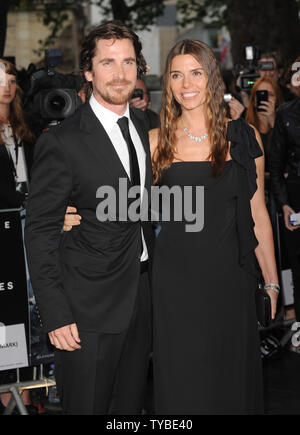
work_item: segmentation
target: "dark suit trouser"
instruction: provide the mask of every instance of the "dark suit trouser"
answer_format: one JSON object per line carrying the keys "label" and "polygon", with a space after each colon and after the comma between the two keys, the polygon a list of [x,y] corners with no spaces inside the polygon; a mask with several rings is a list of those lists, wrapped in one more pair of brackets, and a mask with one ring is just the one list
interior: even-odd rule
{"label": "dark suit trouser", "polygon": [[106,415],[110,414],[123,415],[136,415],[141,413],[144,403],[149,360],[151,349],[151,296],[148,272],[143,272],[141,276],[134,309],[130,323],[126,330],[118,334],[108,334],[79,331],[82,349],[72,352],[56,351],[55,358],[56,379],[59,393],[62,402],[64,414],[71,415]]}

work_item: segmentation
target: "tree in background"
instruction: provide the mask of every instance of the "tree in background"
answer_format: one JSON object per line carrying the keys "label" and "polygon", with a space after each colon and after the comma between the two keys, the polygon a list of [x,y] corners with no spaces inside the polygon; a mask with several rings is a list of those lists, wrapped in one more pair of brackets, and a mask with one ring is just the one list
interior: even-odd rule
{"label": "tree in background", "polygon": [[[63,27],[64,23],[68,20],[68,16],[67,11],[71,9],[80,16],[83,16],[82,11],[82,2],[78,0],[33,0],[0,0],[0,21],[2,19],[6,26],[0,26],[0,56],[3,56],[4,51],[7,26],[6,15],[7,17],[8,10],[25,11],[35,10],[40,15],[44,25],[49,28],[49,36],[44,40],[38,40],[40,47],[36,52],[39,56],[42,54],[45,48],[48,48],[54,45],[59,32]],[[6,10],[3,6],[3,3],[7,5]],[[4,41],[3,45],[1,47],[1,41]]]}
{"label": "tree in background", "polygon": [[[243,47],[249,43],[265,50],[278,50],[283,54],[287,62],[291,63],[299,54],[300,42],[300,22],[299,18],[300,0],[177,0],[176,4],[179,14],[178,24],[183,26],[198,22],[203,22],[208,16],[213,23],[226,26],[230,33],[232,41],[232,54],[234,63],[241,63],[243,59]],[[40,8],[44,23],[50,28],[50,34],[46,41],[40,41],[41,50],[54,44],[59,32],[67,18],[66,11],[71,8],[83,16],[82,7],[87,4],[97,4],[106,19],[119,19],[135,30],[147,30],[164,11],[164,2],[160,0],[32,0],[0,0],[0,56],[3,56],[6,30],[6,18],[8,7],[23,10],[35,9],[40,5],[45,7]]]}
{"label": "tree in background", "polygon": [[54,45],[59,32],[62,28],[64,23],[68,18],[67,11],[71,9],[82,18],[84,16],[83,11],[84,6],[90,4],[94,4],[98,6],[106,19],[115,19],[120,20],[135,30],[140,30],[149,29],[149,26],[153,24],[158,16],[162,15],[164,10],[164,3],[160,0],[135,0],[131,1],[119,0],[50,0],[0,0],[0,58],[4,54],[5,40],[7,24],[7,17],[8,9],[15,10],[37,10],[41,15],[44,25],[48,27],[50,31],[49,36],[43,41],[39,41],[40,47],[37,53],[41,54],[45,48],[48,48]]}
{"label": "tree in background", "polygon": [[89,2],[99,6],[106,19],[115,19],[123,22],[135,31],[149,29],[149,26],[155,23],[156,18],[163,14],[165,6],[163,0],[136,0],[132,1],[118,0],[111,0],[107,1],[100,0]]}
{"label": "tree in background", "polygon": [[241,63],[243,60],[243,47],[250,44],[266,51],[280,51],[289,65],[300,53],[300,21],[299,17],[300,5],[299,0],[196,0],[177,0],[177,7],[180,14],[179,24],[184,26],[190,23],[201,22],[208,16],[213,23],[220,25],[225,25],[229,30],[231,37],[231,49],[234,63]]}

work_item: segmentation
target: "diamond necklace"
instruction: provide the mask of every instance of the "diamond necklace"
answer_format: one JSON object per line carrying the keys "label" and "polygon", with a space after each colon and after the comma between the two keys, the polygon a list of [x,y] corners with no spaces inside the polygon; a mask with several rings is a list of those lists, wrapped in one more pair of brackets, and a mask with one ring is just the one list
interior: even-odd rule
{"label": "diamond necklace", "polygon": [[203,135],[199,136],[193,136],[190,132],[189,133],[187,128],[184,128],[183,130],[191,140],[193,140],[197,142],[201,142],[202,141],[208,137],[208,133],[204,133]]}

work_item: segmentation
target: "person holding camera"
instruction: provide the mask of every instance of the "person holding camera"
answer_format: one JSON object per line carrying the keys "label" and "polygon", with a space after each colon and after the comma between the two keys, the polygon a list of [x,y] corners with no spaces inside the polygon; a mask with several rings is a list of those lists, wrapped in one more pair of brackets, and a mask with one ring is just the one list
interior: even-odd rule
{"label": "person holding camera", "polygon": [[284,64],[281,53],[274,51],[265,51],[260,54],[259,65],[265,62],[273,62],[273,68],[268,70],[258,68],[258,74],[262,77],[270,77],[276,82],[280,89],[285,102],[290,101],[294,99],[294,95],[290,91],[287,86],[282,83],[282,79],[284,75]]}
{"label": "person holding camera", "polygon": [[222,76],[224,83],[224,92],[225,90],[224,100],[227,104],[227,114],[230,119],[235,120],[239,119],[241,117],[245,118],[246,107],[243,103],[241,92],[239,90],[236,85],[236,80],[231,70],[222,70]]}
{"label": "person holding camera", "polygon": [[246,115],[246,121],[250,124],[254,125],[260,133],[264,147],[266,158],[266,172],[269,172],[269,156],[271,139],[275,121],[276,112],[283,101],[282,95],[279,87],[275,81],[269,76],[265,76],[258,79],[255,83],[252,89]]}
{"label": "person holding camera", "polygon": [[28,189],[29,172],[33,157],[33,136],[25,122],[22,107],[21,94],[21,90],[16,81],[17,71],[13,64],[5,60],[0,60],[0,209],[4,209],[17,208],[21,207],[24,203]]}
{"label": "person holding camera", "polygon": [[148,130],[155,129],[153,128],[158,128],[160,121],[159,116],[156,112],[152,111],[149,107],[150,100],[150,96],[147,88],[145,83],[142,79],[138,79],[136,83],[136,87],[131,99],[130,103],[130,107],[133,108],[142,110],[144,112],[146,121],[148,124]]}
{"label": "person holding camera", "polygon": [[[298,89],[298,93],[293,101],[283,104],[277,112],[271,146],[270,161],[270,172],[272,189],[278,208],[283,214],[285,229],[284,235],[293,276],[294,290],[294,304],[297,322],[300,321],[300,218],[299,214],[300,210],[300,70],[294,72],[291,78],[291,82],[294,88]],[[298,217],[294,215],[298,213]]]}

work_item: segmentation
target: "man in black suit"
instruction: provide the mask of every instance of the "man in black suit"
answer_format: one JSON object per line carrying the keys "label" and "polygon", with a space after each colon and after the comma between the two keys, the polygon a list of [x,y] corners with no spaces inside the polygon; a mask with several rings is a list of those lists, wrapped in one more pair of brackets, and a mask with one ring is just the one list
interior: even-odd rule
{"label": "man in black suit", "polygon": [[[56,378],[65,414],[140,414],[142,409],[151,342],[151,300],[148,267],[152,251],[153,235],[150,223],[121,218],[113,219],[106,221],[99,220],[97,192],[101,186],[113,187],[118,198],[120,180],[127,183],[128,187],[139,186],[142,196],[145,189],[150,190],[152,182],[151,163],[148,139],[142,112],[129,108],[128,103],[133,92],[138,74],[145,73],[146,68],[138,36],[120,22],[110,22],[93,30],[84,43],[81,55],[82,70],[93,91],[92,97],[70,118],[41,136],[37,143],[28,203],[25,237],[30,273],[43,325],[56,349]],[[61,230],[67,205],[74,205],[83,218],[83,223],[72,231],[61,236]]]}

